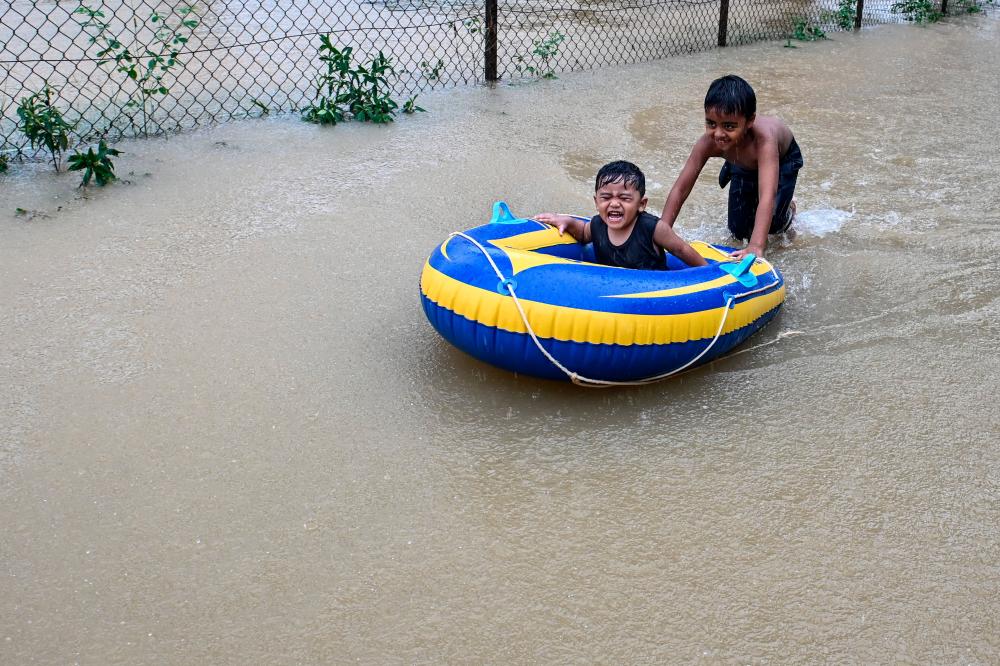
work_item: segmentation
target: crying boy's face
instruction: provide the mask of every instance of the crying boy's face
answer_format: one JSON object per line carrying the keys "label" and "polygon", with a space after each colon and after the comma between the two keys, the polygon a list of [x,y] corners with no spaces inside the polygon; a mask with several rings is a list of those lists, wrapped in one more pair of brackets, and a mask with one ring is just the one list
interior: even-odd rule
{"label": "crying boy's face", "polygon": [[594,199],[599,214],[610,229],[623,230],[630,228],[635,222],[640,212],[645,210],[648,198],[641,195],[635,186],[621,182],[611,182],[603,184],[596,192]]}

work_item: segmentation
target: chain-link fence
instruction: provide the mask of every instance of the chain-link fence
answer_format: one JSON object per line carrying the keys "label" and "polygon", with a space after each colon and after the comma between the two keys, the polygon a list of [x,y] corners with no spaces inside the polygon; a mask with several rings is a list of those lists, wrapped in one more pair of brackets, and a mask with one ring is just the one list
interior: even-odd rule
{"label": "chain-link fence", "polygon": [[901,20],[891,9],[892,0],[566,0],[484,0],[486,5],[444,0],[188,0],[16,0],[0,4],[0,150],[26,152],[28,140],[20,130],[17,109],[21,100],[49,86],[52,102],[74,126],[73,137],[78,141],[162,133],[219,121],[300,109],[312,101],[320,68],[317,52],[320,36],[328,33],[335,44],[353,47],[356,62],[365,62],[381,51],[393,61],[393,94],[408,96],[431,89],[645,61],[727,45],[787,37]]}

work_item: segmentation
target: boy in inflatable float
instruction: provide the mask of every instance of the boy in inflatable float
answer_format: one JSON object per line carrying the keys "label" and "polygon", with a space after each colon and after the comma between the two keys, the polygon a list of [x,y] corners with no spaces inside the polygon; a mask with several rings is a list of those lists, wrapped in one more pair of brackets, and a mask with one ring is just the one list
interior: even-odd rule
{"label": "boy in inflatable float", "polygon": [[649,270],[666,270],[665,250],[691,266],[706,266],[706,260],[674,232],[667,222],[645,211],[648,200],[645,191],[645,176],[637,166],[627,161],[614,161],[602,167],[596,177],[594,199],[598,213],[589,220],[564,214],[542,213],[533,218],[556,228],[560,235],[568,233],[581,244],[592,243],[597,263],[616,267]]}

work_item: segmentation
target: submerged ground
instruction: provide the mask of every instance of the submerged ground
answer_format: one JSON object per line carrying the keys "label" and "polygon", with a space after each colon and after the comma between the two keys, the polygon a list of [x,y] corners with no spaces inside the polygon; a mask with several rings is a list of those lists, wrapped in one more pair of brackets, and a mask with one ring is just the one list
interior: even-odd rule
{"label": "submerged ground", "polygon": [[[420,98],[429,112],[386,128],[349,125],[324,130],[289,118],[234,124],[160,140],[122,143],[118,171],[129,181],[80,196],[73,177],[17,166],[0,180],[0,554],[0,663],[675,662],[854,662],[993,663],[1000,660],[1000,410],[1000,307],[994,247],[1000,244],[999,140],[988,119],[1000,100],[1000,20],[972,17],[926,27],[881,27],[790,50],[768,43],[510,87],[453,90]],[[416,285],[423,259],[448,233],[484,222],[497,198],[522,215],[549,209],[590,213],[593,172],[606,161],[625,157],[645,168],[657,211],[702,124],[700,101],[712,77],[736,71],[757,86],[761,112],[780,114],[792,126],[807,161],[799,183],[800,234],[768,255],[785,273],[790,294],[782,315],[738,354],[671,381],[640,389],[597,391],[507,375],[453,351],[426,323]],[[724,243],[725,200],[710,164],[678,223],[683,236]]]}

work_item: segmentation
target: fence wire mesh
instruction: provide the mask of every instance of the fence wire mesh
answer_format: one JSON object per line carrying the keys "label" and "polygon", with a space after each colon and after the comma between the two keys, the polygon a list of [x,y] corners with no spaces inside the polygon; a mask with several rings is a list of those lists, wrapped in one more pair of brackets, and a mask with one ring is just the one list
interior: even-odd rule
{"label": "fence wire mesh", "polygon": [[[0,150],[30,153],[27,137],[20,131],[17,110],[20,100],[49,86],[56,106],[74,126],[74,142],[157,134],[227,120],[300,109],[313,99],[320,68],[317,52],[319,35],[329,34],[336,44],[353,47],[357,62],[368,61],[380,51],[393,60],[393,93],[404,97],[433,89],[484,82],[485,13],[483,4],[441,0],[193,0],[192,5],[175,0],[16,0],[0,5],[0,105]],[[836,12],[855,6],[855,0],[497,0],[497,75],[505,80],[645,61],[716,47],[723,40],[728,46],[788,37],[798,30],[815,28],[827,32],[849,27]],[[892,0],[865,1],[861,25],[902,21],[891,9]],[[133,60],[113,59],[125,51]],[[156,78],[145,77],[151,64]]]}

